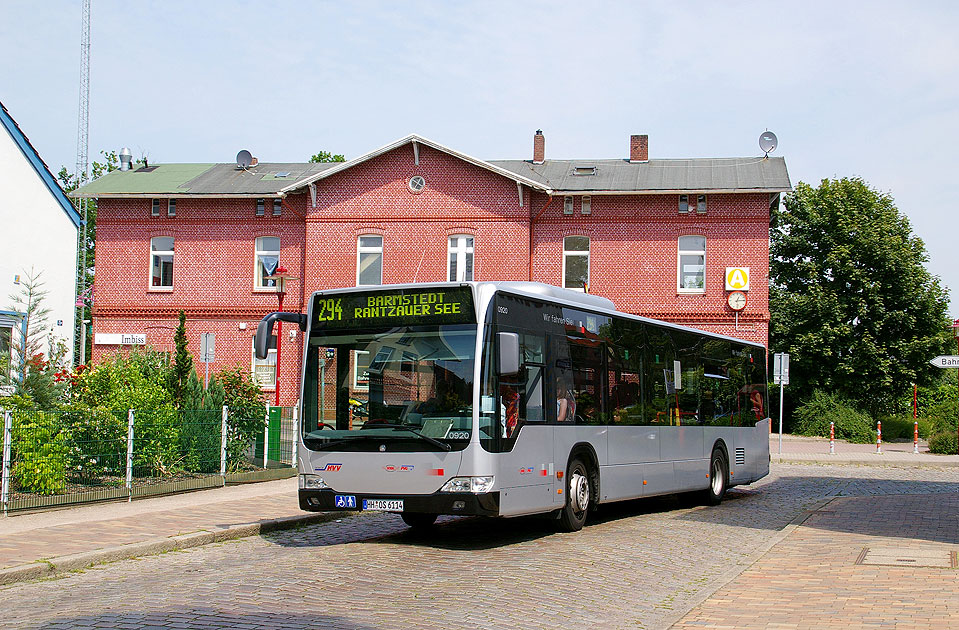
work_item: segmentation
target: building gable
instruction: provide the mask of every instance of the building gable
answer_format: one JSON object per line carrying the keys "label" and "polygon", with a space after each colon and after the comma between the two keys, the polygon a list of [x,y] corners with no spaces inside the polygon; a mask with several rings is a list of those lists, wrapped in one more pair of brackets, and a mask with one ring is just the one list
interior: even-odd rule
{"label": "building gable", "polygon": [[12,139],[45,186],[75,227],[79,227],[82,223],[82,219],[28,139],[11,116],[5,106],[0,101],[0,122],[7,131]]}

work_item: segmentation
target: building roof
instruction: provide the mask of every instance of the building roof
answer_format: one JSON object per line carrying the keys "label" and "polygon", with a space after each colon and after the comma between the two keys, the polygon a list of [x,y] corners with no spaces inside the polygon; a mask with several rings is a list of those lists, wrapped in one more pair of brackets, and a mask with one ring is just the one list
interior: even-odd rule
{"label": "building roof", "polygon": [[645,162],[630,162],[626,160],[546,160],[542,165],[523,160],[495,160],[493,164],[535,180],[548,187],[556,194],[569,193],[612,194],[660,194],[670,192],[784,192],[792,189],[784,161],[781,157],[771,158],[756,157],[752,158],[658,159]]}
{"label": "building roof", "polygon": [[504,160],[484,161],[454,150],[420,136],[412,134],[346,162],[332,163],[262,163],[243,169],[233,164],[166,164],[109,173],[74,192],[75,197],[214,196],[225,197],[280,197],[405,145],[412,145],[415,155],[420,144],[428,146],[547,194],[659,194],[674,192],[780,192],[792,190],[783,158],[735,158],[652,160],[645,162],[630,162],[626,160],[547,160],[542,165],[523,160]]}
{"label": "building roof", "polygon": [[314,175],[335,165],[326,163],[262,163],[243,169],[233,164],[164,164],[138,168],[127,171],[114,171],[105,175],[76,191],[74,195],[78,197],[147,197],[159,195],[174,197],[179,196],[206,196],[251,197],[278,196],[281,188]]}
{"label": "building roof", "polygon": [[61,208],[75,226],[79,227],[82,223],[82,218],[65,194],[29,140],[9,113],[5,106],[0,101],[0,123],[7,131],[48,189]]}

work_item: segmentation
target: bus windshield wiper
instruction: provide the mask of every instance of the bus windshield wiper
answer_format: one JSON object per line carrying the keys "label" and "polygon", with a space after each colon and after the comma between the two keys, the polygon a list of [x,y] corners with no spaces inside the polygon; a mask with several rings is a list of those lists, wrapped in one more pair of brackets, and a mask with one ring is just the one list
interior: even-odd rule
{"label": "bus windshield wiper", "polygon": [[375,423],[369,427],[372,428],[378,428],[399,429],[407,431],[435,446],[446,451],[451,451],[451,446],[450,445],[423,434],[409,425],[384,423]]}

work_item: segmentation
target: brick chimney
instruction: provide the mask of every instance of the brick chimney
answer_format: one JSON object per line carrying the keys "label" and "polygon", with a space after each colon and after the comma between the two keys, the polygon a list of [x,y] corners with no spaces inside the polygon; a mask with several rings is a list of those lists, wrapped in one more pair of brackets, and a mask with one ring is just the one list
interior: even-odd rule
{"label": "brick chimney", "polygon": [[648,135],[630,135],[630,149],[629,162],[648,162]]}
{"label": "brick chimney", "polygon": [[533,164],[543,164],[545,160],[545,138],[541,130],[537,130],[534,136],[533,145]]}

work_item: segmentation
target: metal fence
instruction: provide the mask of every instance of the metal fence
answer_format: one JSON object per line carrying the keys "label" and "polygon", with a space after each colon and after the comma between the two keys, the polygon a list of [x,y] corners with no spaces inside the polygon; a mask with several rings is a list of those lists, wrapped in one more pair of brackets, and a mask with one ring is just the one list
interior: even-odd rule
{"label": "metal fence", "polygon": [[33,412],[3,410],[2,510],[4,514],[87,502],[137,498],[291,476],[294,472],[297,423],[293,408],[268,408],[266,418],[234,418],[225,406],[220,410],[156,410]]}

